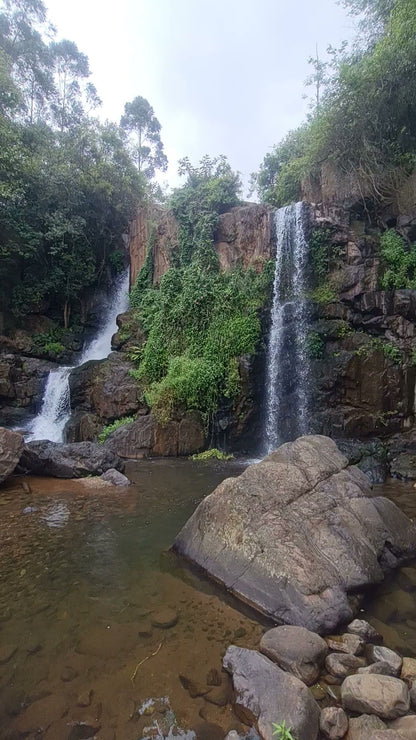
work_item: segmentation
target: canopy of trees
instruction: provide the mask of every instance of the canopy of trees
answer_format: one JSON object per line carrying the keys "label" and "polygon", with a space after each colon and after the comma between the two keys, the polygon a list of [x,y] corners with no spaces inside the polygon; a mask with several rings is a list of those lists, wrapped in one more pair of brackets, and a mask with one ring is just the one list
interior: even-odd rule
{"label": "canopy of trees", "polygon": [[152,115],[145,125],[151,128],[152,144],[156,143],[156,156],[151,160],[147,150],[142,152],[139,162],[132,154],[126,132],[129,127],[99,122],[93,111],[101,104],[91,80],[88,59],[70,40],[56,40],[54,30],[48,22],[45,7],[41,0],[3,0],[0,5],[0,310],[7,311],[17,320],[30,312],[43,311],[67,324],[71,314],[74,319],[85,293],[110,279],[112,273],[123,267],[123,235],[139,201],[145,197],[155,168],[165,165],[159,125],[149,104],[140,98]]}
{"label": "canopy of trees", "polygon": [[317,105],[305,124],[291,133],[265,157],[259,172],[254,175],[254,183],[262,200],[278,206],[300,198],[302,180],[307,177],[319,179],[322,166],[329,163],[339,172],[348,174],[356,183],[358,191],[369,194],[376,203],[389,201],[405,177],[413,170],[416,159],[416,16],[414,0],[343,0],[343,4],[354,14],[362,14],[360,26],[366,33],[360,35],[352,51],[343,45],[340,51],[330,49],[330,56],[324,67],[320,61],[309,81],[320,85]]}

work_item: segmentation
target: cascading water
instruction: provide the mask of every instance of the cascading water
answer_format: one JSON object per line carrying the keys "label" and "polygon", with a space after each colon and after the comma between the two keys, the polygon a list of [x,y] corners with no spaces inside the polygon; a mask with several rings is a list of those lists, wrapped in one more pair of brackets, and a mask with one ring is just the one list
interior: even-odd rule
{"label": "cascading water", "polygon": [[308,204],[300,202],[280,209],[275,213],[276,241],[276,260],[273,301],[271,318],[272,322],[268,348],[267,363],[266,436],[268,453],[284,442],[308,432],[308,396],[309,364],[307,346],[308,315],[306,297],[306,273],[308,249],[308,243],[306,234],[308,221]]}
{"label": "cascading water", "polygon": [[[26,441],[45,439],[57,442],[62,441],[64,428],[70,416],[70,402],[69,377],[72,367],[62,367],[57,370],[50,372],[48,378],[40,412],[33,420],[26,437]],[[106,358],[111,350],[111,337],[117,331],[116,316],[128,309],[129,270],[127,270],[117,282],[103,310],[106,316],[106,320],[102,328],[97,335],[85,348],[77,365],[78,366],[90,360],[98,360]]]}

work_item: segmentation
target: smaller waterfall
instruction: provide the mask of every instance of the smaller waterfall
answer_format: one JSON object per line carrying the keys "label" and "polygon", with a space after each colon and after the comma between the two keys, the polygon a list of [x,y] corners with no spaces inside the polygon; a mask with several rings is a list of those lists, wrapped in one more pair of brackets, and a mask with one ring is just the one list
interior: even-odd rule
{"label": "smaller waterfall", "polygon": [[[26,441],[45,439],[56,442],[62,441],[64,428],[70,416],[70,401],[69,376],[73,367],[62,367],[57,370],[50,372],[45,389],[41,409],[38,415],[33,419],[26,437]],[[85,347],[77,366],[91,360],[98,360],[106,358],[111,350],[111,338],[117,330],[116,316],[128,309],[129,270],[128,269],[116,283],[107,302],[103,308],[106,318],[104,325],[95,338]]]}
{"label": "smaller waterfall", "polygon": [[282,443],[307,432],[308,428],[308,396],[309,364],[307,348],[307,333],[308,323],[306,294],[306,274],[308,247],[306,232],[308,217],[308,205],[301,202],[279,209],[275,215],[276,239],[277,248],[272,311],[272,323],[269,341],[267,360],[266,436],[268,453],[272,451]]}

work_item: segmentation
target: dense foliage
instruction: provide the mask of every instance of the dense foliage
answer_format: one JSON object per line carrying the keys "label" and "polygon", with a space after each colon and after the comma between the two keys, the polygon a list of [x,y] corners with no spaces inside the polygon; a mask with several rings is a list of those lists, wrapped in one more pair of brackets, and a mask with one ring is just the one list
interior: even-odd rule
{"label": "dense foliage", "polygon": [[350,51],[344,44],[339,52],[331,48],[325,76],[320,62],[315,81],[325,85],[320,101],[307,123],[288,135],[271,153],[267,154],[254,180],[261,199],[273,205],[280,206],[299,198],[302,182],[320,178],[325,168],[349,177],[358,191],[377,202],[390,201],[403,180],[414,167],[416,151],[416,17],[414,0],[345,0],[344,4],[354,13],[365,13],[362,26],[367,32]]}
{"label": "dense foliage", "polygon": [[254,352],[260,337],[260,324],[258,313],[269,295],[272,275],[272,265],[267,264],[261,272],[239,269],[226,273],[221,272],[213,244],[215,227],[219,214],[238,202],[239,179],[231,170],[225,158],[214,159],[204,158],[199,168],[192,168],[187,160],[180,165],[187,174],[187,183],[172,194],[171,206],[180,224],[180,241],[176,257],[176,264],[163,275],[159,286],[148,286],[149,263],[145,264],[131,295],[131,303],[147,335],[147,341],[137,361],[139,365],[136,375],[145,383],[147,401],[161,421],[167,421],[174,413],[176,408],[198,409],[208,414],[216,409],[222,398],[233,399],[239,391],[240,385],[238,358],[242,355]]}
{"label": "dense foliage", "polygon": [[389,288],[396,289],[407,288],[416,289],[416,244],[409,245],[395,230],[389,228],[381,237],[380,243],[381,251],[381,255],[384,265],[384,269],[381,284],[383,288]]}
{"label": "dense foliage", "polygon": [[41,0],[3,0],[0,6],[0,310],[10,310],[16,321],[31,312],[45,312],[67,325],[80,309],[82,299],[90,289],[106,282],[124,265],[123,235],[139,201],[145,197],[147,186],[146,178],[136,165],[125,129],[111,123],[101,124],[92,114],[100,101],[90,80],[88,60],[70,40],[56,41]]}

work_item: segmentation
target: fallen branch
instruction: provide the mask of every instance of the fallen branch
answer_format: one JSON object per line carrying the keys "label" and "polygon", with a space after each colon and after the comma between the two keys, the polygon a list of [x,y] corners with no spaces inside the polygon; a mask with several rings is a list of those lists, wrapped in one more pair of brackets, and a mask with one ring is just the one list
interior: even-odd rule
{"label": "fallen branch", "polygon": [[157,649],[151,654],[142,659],[137,665],[131,677],[131,679],[132,683],[133,683],[137,675],[137,674],[139,667],[152,657],[156,656],[159,652],[162,646],[163,642],[162,640],[159,645]]}

